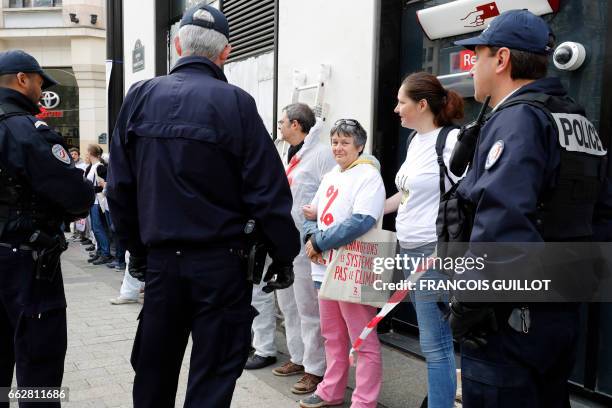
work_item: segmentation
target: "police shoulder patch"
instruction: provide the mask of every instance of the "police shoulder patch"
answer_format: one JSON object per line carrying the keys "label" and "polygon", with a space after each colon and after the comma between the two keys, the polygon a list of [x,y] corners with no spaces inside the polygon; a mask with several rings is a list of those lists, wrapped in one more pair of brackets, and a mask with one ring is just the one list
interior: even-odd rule
{"label": "police shoulder patch", "polygon": [[70,164],[72,162],[68,153],[64,148],[64,147],[59,144],[56,144],[52,146],[52,153],[55,158],[62,162],[66,164]]}
{"label": "police shoulder patch", "polygon": [[488,170],[495,165],[495,164],[501,156],[504,150],[504,143],[502,140],[498,140],[498,141],[494,143],[488,153],[485,165],[485,170]]}

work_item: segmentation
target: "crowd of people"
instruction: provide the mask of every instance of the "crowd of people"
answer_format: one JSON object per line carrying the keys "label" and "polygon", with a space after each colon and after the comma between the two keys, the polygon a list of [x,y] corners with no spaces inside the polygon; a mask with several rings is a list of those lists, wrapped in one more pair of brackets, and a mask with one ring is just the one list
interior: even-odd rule
{"label": "crowd of people", "polygon": [[[338,119],[321,143],[321,123],[306,104],[297,103],[284,107],[278,125],[282,138],[291,146],[282,156],[293,197],[292,215],[303,239],[302,250],[294,262],[295,280],[292,287],[275,292],[284,320],[290,360],[272,371],[277,376],[302,375],[290,391],[296,394],[311,394],[300,401],[300,407],[307,408],[342,405],[348,380],[349,362],[348,350],[377,312],[375,306],[318,298],[317,294],[325,278],[326,268],[322,261],[322,253],[339,248],[362,236],[377,225],[383,215],[397,212],[396,226],[401,253],[414,257],[429,256],[434,251],[437,239],[435,225],[441,193],[439,177],[448,173],[440,168],[447,165],[459,132],[454,122],[463,118],[463,99],[455,92],[445,90],[434,75],[422,72],[407,76],[399,90],[396,111],[404,127],[415,130],[411,136],[407,156],[396,177],[397,193],[387,198],[379,164],[375,157],[363,153],[367,139],[367,132],[356,119]],[[442,301],[448,302],[448,293],[416,291],[413,295],[420,331],[421,347],[428,362],[429,407],[453,407],[456,395],[456,370],[451,330],[438,305]],[[372,332],[361,346],[356,370],[356,386],[352,396],[352,407],[375,407],[382,387],[382,369],[381,347],[376,334]],[[276,348],[274,344],[275,311],[273,294],[264,294],[257,285],[253,292],[253,304],[259,312],[253,324],[253,354],[246,363],[246,370],[259,369],[276,363]],[[433,269],[424,274],[427,279],[449,279],[442,272]],[[439,165],[436,147],[441,134],[444,138],[440,154],[444,164]],[[445,182],[445,188],[450,188],[458,179],[449,177]]]}
{"label": "crowd of people", "polygon": [[106,198],[106,184],[109,155],[103,152],[102,148],[96,144],[89,144],[83,161],[80,156],[79,148],[70,148],[69,152],[77,168],[81,169],[84,174],[84,178],[92,184],[96,193],[95,201],[90,210],[88,217],[74,221],[71,227],[73,232],[72,241],[81,243],[89,254],[87,262],[93,265],[103,265],[111,269],[124,273],[124,279],[118,296],[109,300],[111,304],[118,305],[142,302],[144,294],[144,284],[131,276],[127,270],[127,262],[129,255],[117,238]]}
{"label": "crowd of people", "polygon": [[[74,232],[72,239],[81,242],[90,253],[88,261],[94,265],[105,265],[110,268],[122,271],[126,268],[125,257],[125,250],[121,248],[121,244],[114,236],[114,228],[106,198],[105,190],[107,175],[108,155],[103,154],[102,148],[96,144],[89,144],[83,161],[80,157],[80,150],[72,147],[69,151],[77,168],[83,169],[83,177],[91,183],[96,194],[94,203],[91,208],[87,218],[75,221],[73,226]],[[111,253],[111,244],[114,244],[114,251]]]}

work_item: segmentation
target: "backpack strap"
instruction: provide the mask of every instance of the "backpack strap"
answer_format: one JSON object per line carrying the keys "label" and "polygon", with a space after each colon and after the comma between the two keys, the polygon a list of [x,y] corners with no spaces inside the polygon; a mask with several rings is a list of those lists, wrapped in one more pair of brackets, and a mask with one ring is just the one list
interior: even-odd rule
{"label": "backpack strap", "polygon": [[445,182],[445,177],[447,177],[453,187],[456,184],[450,176],[448,172],[448,169],[444,163],[443,154],[448,134],[453,130],[458,128],[455,126],[444,126],[440,131],[437,137],[435,148],[437,157],[437,161],[439,166],[439,175],[440,197],[444,195],[446,191]]}
{"label": "backpack strap", "polygon": [[417,134],[417,131],[415,130],[413,130],[409,135],[407,139],[406,149],[406,153],[408,150],[410,145],[414,138]]}

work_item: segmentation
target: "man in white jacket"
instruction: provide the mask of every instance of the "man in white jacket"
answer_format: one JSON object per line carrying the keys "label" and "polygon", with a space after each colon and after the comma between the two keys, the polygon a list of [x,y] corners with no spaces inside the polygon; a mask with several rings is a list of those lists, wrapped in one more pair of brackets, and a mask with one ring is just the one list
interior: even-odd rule
{"label": "man in white jacket", "polygon": [[[285,319],[285,329],[290,357],[290,361],[272,371],[276,376],[304,375],[292,388],[292,393],[305,394],[313,392],[325,372],[325,363],[324,342],[320,332],[320,325],[317,294],[311,278],[310,260],[306,257],[303,246],[294,261],[295,280],[293,286],[287,289],[276,291],[279,305]],[[290,144],[290,148],[282,156],[293,198],[292,216],[300,233],[304,222],[302,207],[311,202],[318,188],[322,178],[335,164],[329,144],[322,143],[320,139],[322,124],[306,104],[296,103],[284,108],[278,126],[284,140]],[[247,363],[245,369],[257,369],[276,363],[276,347],[274,343],[274,336],[276,320],[273,294],[264,294],[260,286],[254,286],[252,305],[260,312],[253,322],[254,339],[253,344],[255,351]]]}

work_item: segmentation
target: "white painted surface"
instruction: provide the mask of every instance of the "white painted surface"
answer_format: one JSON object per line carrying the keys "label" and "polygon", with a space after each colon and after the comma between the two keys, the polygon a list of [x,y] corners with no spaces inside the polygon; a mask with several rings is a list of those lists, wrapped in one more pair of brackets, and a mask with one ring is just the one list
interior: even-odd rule
{"label": "white painted surface", "polygon": [[526,9],[537,15],[551,14],[553,10],[548,0],[498,0],[488,3],[481,0],[458,0],[417,11],[418,20],[428,37],[433,40],[448,37],[484,30],[499,14],[509,10]]}
{"label": "white painted surface", "polygon": [[224,70],[229,82],[243,89],[251,95],[255,99],[259,112],[270,135],[272,134],[273,126],[273,98],[274,76],[274,54],[271,52],[262,55],[231,63],[225,65]]}
{"label": "white painted surface", "polygon": [[368,132],[368,143],[365,151],[370,151],[372,132],[374,73],[374,51],[376,11],[376,1],[328,0],[280,0],[279,9],[279,35],[278,110],[290,102],[293,89],[294,69],[306,73],[306,83],[314,83],[318,80],[321,64],[331,65],[331,75],[326,84],[325,101],[329,107],[323,138],[327,139],[329,129],[335,120],[342,118],[356,118]]}
{"label": "white painted surface", "polygon": [[4,13],[4,28],[19,28],[42,27],[60,27],[64,26],[64,23],[61,8],[60,10],[33,12],[10,12]]}
{"label": "white painted surface", "polygon": [[[134,83],[142,80],[151,78],[155,76],[155,0],[130,0],[123,2],[124,50],[124,80],[126,93]],[[143,70],[137,72],[133,72],[133,51],[137,40],[141,41],[145,48],[145,66]]]}

